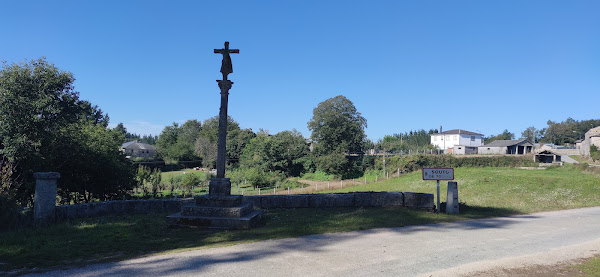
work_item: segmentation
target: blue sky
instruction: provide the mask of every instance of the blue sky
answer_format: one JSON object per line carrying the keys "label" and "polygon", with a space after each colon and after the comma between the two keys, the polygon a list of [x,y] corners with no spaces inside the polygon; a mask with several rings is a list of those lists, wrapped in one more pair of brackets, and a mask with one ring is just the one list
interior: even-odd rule
{"label": "blue sky", "polygon": [[192,119],[204,120],[218,114],[220,97],[216,79],[220,79],[221,56],[213,53],[213,48],[222,48],[224,40],[230,41],[231,47],[240,49],[240,54],[232,54],[234,72],[228,78],[235,82],[229,96],[229,113],[243,128],[264,129],[272,133],[295,128],[309,138],[307,123],[318,103],[340,94],[350,99],[367,120],[367,136],[375,141],[387,134],[430,128],[461,129],[493,135],[506,129],[518,135],[529,126],[544,128],[548,120],[561,121],[569,117],[579,120],[600,119],[600,1],[232,1],[1,1],[0,59],[12,63],[44,56],[61,69],[72,72],[76,78],[75,87],[82,97],[97,105],[111,117],[111,127],[122,121],[130,132],[158,135],[164,126]]}

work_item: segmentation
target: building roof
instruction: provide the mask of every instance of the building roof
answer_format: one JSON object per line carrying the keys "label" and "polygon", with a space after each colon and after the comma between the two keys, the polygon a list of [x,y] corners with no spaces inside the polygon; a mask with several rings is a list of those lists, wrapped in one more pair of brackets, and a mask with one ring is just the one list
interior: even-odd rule
{"label": "building roof", "polygon": [[446,131],[445,131],[441,133],[435,133],[431,135],[440,135],[457,134],[464,134],[469,135],[484,136],[481,134],[472,132],[460,129],[454,129]]}
{"label": "building roof", "polygon": [[600,126],[597,127],[593,128],[592,128],[585,133],[586,136],[595,136],[600,135]]}
{"label": "building roof", "polygon": [[123,144],[122,145],[121,149],[138,150],[156,150],[155,146],[137,141],[131,141]]}
{"label": "building roof", "polygon": [[556,155],[560,156],[561,155],[556,153],[556,152],[549,150],[545,149],[547,150],[538,151],[540,152],[535,153],[535,155]]}
{"label": "building roof", "polygon": [[519,145],[534,146],[526,140],[525,139],[521,139],[519,140],[496,140],[488,144],[481,146],[482,147],[506,147],[510,146]]}

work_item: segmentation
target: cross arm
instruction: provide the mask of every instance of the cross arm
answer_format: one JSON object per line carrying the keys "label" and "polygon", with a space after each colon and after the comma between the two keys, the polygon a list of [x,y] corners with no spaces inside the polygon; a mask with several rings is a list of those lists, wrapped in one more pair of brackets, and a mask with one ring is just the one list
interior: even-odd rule
{"label": "cross arm", "polygon": [[239,49],[214,49],[214,53],[216,54],[225,53],[226,50],[229,53],[239,53]]}

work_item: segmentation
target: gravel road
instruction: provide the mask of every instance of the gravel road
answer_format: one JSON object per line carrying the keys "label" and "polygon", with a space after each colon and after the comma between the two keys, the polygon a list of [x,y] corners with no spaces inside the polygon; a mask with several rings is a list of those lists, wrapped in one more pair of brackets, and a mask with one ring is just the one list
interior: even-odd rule
{"label": "gravel road", "polygon": [[600,207],[540,213],[518,216],[396,228],[379,229],[274,240],[225,247],[146,257],[119,262],[93,265],[81,268],[49,272],[30,276],[246,276],[464,276],[483,271],[491,272],[496,268],[515,268],[527,265],[542,265],[559,263],[600,254]]}

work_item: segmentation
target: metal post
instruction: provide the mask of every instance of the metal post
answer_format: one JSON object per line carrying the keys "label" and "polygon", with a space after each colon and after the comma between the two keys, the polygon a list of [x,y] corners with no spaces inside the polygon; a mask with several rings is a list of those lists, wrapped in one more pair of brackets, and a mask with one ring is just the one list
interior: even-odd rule
{"label": "metal post", "polygon": [[437,180],[437,207],[436,205],[437,209],[438,214],[440,211],[440,180]]}

